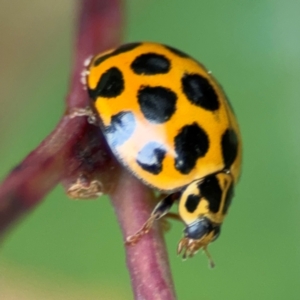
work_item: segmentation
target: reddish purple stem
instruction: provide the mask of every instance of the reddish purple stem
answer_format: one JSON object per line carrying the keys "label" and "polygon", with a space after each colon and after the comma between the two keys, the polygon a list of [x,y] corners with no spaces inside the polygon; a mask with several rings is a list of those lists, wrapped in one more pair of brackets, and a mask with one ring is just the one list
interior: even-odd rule
{"label": "reddish purple stem", "polygon": [[[121,0],[82,0],[80,9],[77,36],[72,74],[69,94],[67,98],[67,105],[66,112],[53,132],[15,168],[11,172],[0,186],[0,232],[1,236],[18,220],[26,213],[31,211],[45,196],[56,185],[61,181],[67,189],[79,178],[84,179],[87,185],[93,180],[100,180],[104,190],[109,193],[119,222],[121,226],[124,239],[138,230],[149,217],[154,206],[154,197],[149,189],[132,176],[117,163],[108,148],[100,130],[97,126],[89,124],[86,117],[69,118],[69,114],[76,108],[84,108],[90,105],[88,96],[80,81],[83,63],[87,57],[118,45],[121,39],[123,20]],[[157,225],[135,245],[126,247],[127,265],[131,276],[133,291],[136,299],[158,299],[171,300],[176,298],[169,269],[168,259],[162,234]]]}
{"label": "reddish purple stem", "polygon": [[[25,213],[30,210],[41,201],[44,196],[67,174],[73,173],[83,164],[86,157],[80,150],[84,147],[84,143],[88,143],[87,138],[83,139],[93,126],[88,124],[85,118],[76,118],[70,119],[66,114],[52,133],[33,151],[17,166],[11,172],[0,186],[0,226],[1,234],[12,223]],[[80,17],[78,24],[78,33],[76,43],[70,90],[67,100],[67,107],[66,112],[70,112],[73,108],[82,108],[89,106],[89,98],[80,81],[81,73],[83,70],[83,62],[89,56],[115,46],[119,44],[121,34],[120,30],[122,23],[121,4],[120,0],[81,0]],[[101,134],[98,133],[99,141],[94,142],[93,147],[99,147],[98,151],[106,150]],[[99,167],[98,161],[103,159],[103,157],[96,157],[94,163]]]}
{"label": "reddish purple stem", "polygon": [[[176,299],[169,266],[164,239],[161,229],[157,223],[150,232],[141,238],[137,244],[126,247],[127,255],[127,265],[130,271],[132,284],[134,293],[136,299],[167,300]],[[111,194],[111,198],[123,233],[124,239],[141,228],[144,223],[148,219],[155,204],[152,191],[128,173],[123,171],[120,177],[117,185]]]}

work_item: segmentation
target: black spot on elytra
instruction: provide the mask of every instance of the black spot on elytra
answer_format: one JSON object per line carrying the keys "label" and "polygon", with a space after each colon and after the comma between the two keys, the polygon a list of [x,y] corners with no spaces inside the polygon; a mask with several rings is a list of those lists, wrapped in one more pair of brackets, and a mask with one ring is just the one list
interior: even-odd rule
{"label": "black spot on elytra", "polygon": [[158,124],[163,123],[169,120],[176,111],[176,105],[177,97],[175,93],[171,90],[167,88],[158,86],[154,87],[147,86],[141,88],[138,92],[138,101],[141,110],[144,116],[149,122]]}
{"label": "black spot on elytra", "polygon": [[238,150],[238,138],[234,130],[232,129],[227,129],[222,136],[221,144],[222,148],[222,152],[224,164],[226,169],[230,168],[230,167],[235,160],[237,156]]}
{"label": "black spot on elytra", "polygon": [[136,125],[136,122],[134,116],[132,112],[127,111],[125,112],[121,112],[113,116],[112,116],[110,125],[105,128],[105,132],[109,145],[114,148],[114,147],[122,145],[122,144],[128,140],[133,133],[135,129]]}
{"label": "black spot on elytra", "polygon": [[185,74],[182,78],[182,89],[188,100],[193,104],[202,108],[210,111],[214,111],[219,108],[219,104],[218,97],[213,87],[206,78],[203,77],[198,74]]}
{"label": "black spot on elytra", "polygon": [[180,50],[177,49],[173,47],[165,45],[165,49],[166,48],[174,54],[180,57],[184,58],[188,58],[190,56]]}
{"label": "black spot on elytra", "polygon": [[220,205],[222,198],[222,190],[216,177],[216,176],[212,175],[207,177],[198,185],[198,186],[201,196],[203,196],[209,203],[209,210],[214,213],[218,213]]}
{"label": "black spot on elytra", "polygon": [[96,100],[98,97],[111,98],[119,96],[123,91],[124,89],[124,81],[122,73],[118,68],[114,67],[112,67],[102,74],[102,75],[99,80],[95,89],[89,89],[89,94],[92,99]]}
{"label": "black spot on elytra", "polygon": [[187,174],[193,169],[196,164],[197,159],[204,156],[208,150],[209,146],[209,141],[208,137],[206,133],[197,123],[192,123],[194,124],[184,126],[177,135],[174,140],[175,144],[176,157],[175,162],[175,167],[179,172],[183,174]]}
{"label": "black spot on elytra", "polygon": [[115,56],[122,53],[130,51],[134,49],[140,45],[142,44],[140,43],[127,43],[129,44],[125,44],[119,47],[110,53],[106,54],[101,56],[96,59],[95,60],[93,64],[95,66],[97,66],[107,59],[113,56]]}
{"label": "black spot on elytra", "polygon": [[162,166],[163,160],[166,154],[166,150],[164,149],[162,145],[156,142],[150,142],[144,146],[138,153],[136,161],[140,166],[142,169],[148,172],[156,175],[160,173],[162,170]]}
{"label": "black spot on elytra", "polygon": [[227,191],[227,193],[225,199],[225,201],[223,209],[223,214],[226,214],[228,210],[228,209],[231,204],[234,194],[234,185],[232,182]]}
{"label": "black spot on elytra", "polygon": [[193,213],[196,209],[200,201],[200,197],[199,195],[191,194],[190,194],[187,199],[185,203],[185,206],[188,212]]}
{"label": "black spot on elytra", "polygon": [[147,53],[139,56],[133,61],[131,65],[131,70],[132,68],[133,72],[139,75],[149,75],[164,74],[169,72],[171,65],[170,61],[164,56],[159,54],[153,53]]}

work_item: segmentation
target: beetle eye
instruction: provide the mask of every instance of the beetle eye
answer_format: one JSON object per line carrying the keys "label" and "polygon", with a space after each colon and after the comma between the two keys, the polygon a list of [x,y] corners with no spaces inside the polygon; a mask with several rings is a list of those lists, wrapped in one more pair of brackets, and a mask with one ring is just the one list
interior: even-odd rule
{"label": "beetle eye", "polygon": [[185,237],[187,237],[191,239],[200,239],[204,236],[208,234],[209,232],[213,230],[213,227],[210,221],[206,218],[202,218],[191,224],[186,227],[184,231]]}
{"label": "beetle eye", "polygon": [[215,241],[219,236],[221,231],[221,227],[219,226],[215,226],[213,230],[214,230],[214,235],[212,239],[212,241]]}
{"label": "beetle eye", "polygon": [[184,233],[185,237],[196,240],[203,238],[206,235],[213,231],[214,233],[213,237],[211,241],[214,241],[219,237],[220,233],[220,226],[213,226],[213,225],[209,219],[205,218],[202,218],[189,225],[185,228]]}

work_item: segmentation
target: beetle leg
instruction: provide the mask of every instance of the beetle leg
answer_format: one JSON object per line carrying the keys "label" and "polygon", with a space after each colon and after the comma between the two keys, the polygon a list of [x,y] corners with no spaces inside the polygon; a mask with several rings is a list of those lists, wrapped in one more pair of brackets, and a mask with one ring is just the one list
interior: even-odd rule
{"label": "beetle leg", "polygon": [[98,126],[99,124],[98,118],[97,117],[94,111],[88,106],[89,107],[81,108],[77,108],[77,107],[71,110],[68,115],[70,119],[77,117],[81,117],[82,116],[87,117],[87,120],[89,124],[92,124]]}
{"label": "beetle leg", "polygon": [[156,205],[149,218],[137,232],[133,235],[127,237],[125,242],[127,245],[131,245],[137,243],[141,237],[149,232],[154,222],[155,221],[160,219],[164,216],[167,215],[172,206],[176,200],[178,200],[180,194],[178,193],[173,193],[175,194],[171,194],[164,198]]}
{"label": "beetle leg", "polygon": [[168,212],[164,217],[168,219],[172,219],[178,221],[183,222],[181,218],[178,213]]}
{"label": "beetle leg", "polygon": [[179,214],[171,212],[168,212],[168,213],[164,215],[162,219],[160,221],[164,232],[165,232],[169,231],[171,227],[170,220],[170,219],[178,221],[183,222]]}

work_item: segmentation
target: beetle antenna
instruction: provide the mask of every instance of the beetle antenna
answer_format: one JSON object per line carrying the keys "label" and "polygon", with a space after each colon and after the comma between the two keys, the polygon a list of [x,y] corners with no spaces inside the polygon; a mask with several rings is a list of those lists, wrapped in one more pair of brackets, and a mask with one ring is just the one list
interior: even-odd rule
{"label": "beetle antenna", "polygon": [[203,248],[203,249],[207,257],[208,257],[209,263],[210,268],[214,268],[215,266],[215,264],[212,258],[212,257],[208,251],[206,247]]}

